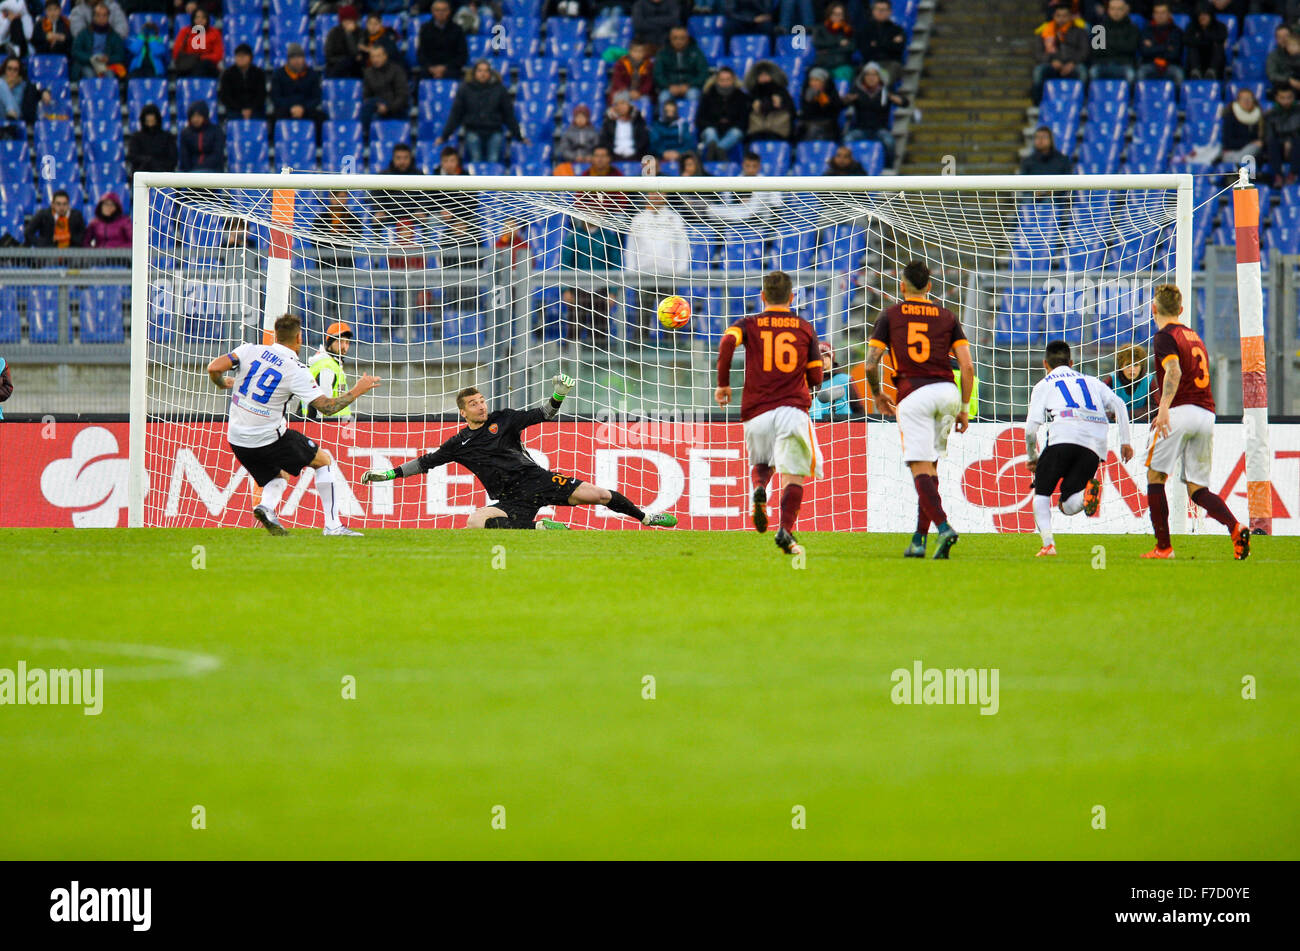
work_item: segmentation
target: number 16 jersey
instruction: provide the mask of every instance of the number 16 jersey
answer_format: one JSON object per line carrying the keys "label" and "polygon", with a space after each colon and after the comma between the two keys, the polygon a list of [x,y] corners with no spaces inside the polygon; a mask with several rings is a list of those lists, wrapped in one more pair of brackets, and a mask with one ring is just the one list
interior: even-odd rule
{"label": "number 16 jersey", "polygon": [[287,429],[286,407],[290,398],[296,397],[306,404],[326,395],[292,349],[277,343],[267,345],[250,343],[239,346],[228,354],[236,369],[235,384],[229,391],[230,397],[228,440],[231,445],[252,448],[268,445],[276,441]]}
{"label": "number 16 jersey", "polygon": [[[823,366],[817,332],[810,322],[785,308],[771,307],[758,314],[745,317],[727,330],[720,358],[719,386],[730,385],[725,367],[729,366],[733,345],[745,346],[745,374],[741,404],[741,421],[747,421],[779,406],[792,406],[807,413],[811,405],[810,386],[821,383]],[[726,344],[729,337],[733,344]]]}

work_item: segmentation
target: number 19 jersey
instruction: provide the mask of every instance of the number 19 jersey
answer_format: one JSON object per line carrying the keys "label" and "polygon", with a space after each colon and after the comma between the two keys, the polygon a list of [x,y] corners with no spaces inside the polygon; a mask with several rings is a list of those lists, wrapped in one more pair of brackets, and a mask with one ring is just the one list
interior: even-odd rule
{"label": "number 19 jersey", "polygon": [[300,362],[293,350],[280,344],[250,344],[241,345],[228,354],[236,369],[235,383],[231,391],[227,439],[231,445],[250,448],[268,445],[276,441],[287,429],[286,408],[289,400],[295,397],[307,404],[325,395],[307,368]]}

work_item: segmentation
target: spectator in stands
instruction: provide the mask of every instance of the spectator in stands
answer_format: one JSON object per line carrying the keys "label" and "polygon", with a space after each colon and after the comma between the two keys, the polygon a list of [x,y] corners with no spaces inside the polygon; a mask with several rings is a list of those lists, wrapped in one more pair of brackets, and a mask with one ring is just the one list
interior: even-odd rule
{"label": "spectator in stands", "polygon": [[127,142],[127,157],[133,172],[147,171],[168,172],[175,170],[179,161],[176,136],[163,128],[159,107],[149,102],[142,108],[139,119],[139,130],[129,136]]}
{"label": "spectator in stands", "polygon": [[61,14],[61,5],[59,0],[47,0],[45,7],[45,15],[36,23],[32,38],[35,53],[43,55],[61,55],[68,58],[71,54],[73,34],[69,20]]}
{"label": "spectator in stands", "polygon": [[358,48],[363,58],[363,67],[369,63],[370,49],[377,45],[385,47],[389,61],[406,71],[403,65],[403,52],[394,31],[384,25],[381,13],[372,8],[366,15],[364,32],[358,43]]}
{"label": "spectator in stands", "polygon": [[660,106],[658,118],[650,125],[650,152],[657,157],[666,161],[678,161],[685,153],[693,151],[697,146],[697,138],[691,123],[679,114],[679,108],[675,99],[669,99]]}
{"label": "spectator in stands", "polygon": [[359,48],[361,37],[359,31],[359,15],[356,7],[349,3],[340,7],[338,13],[338,23],[326,34],[325,52],[326,61],[325,78],[360,78],[365,60]]}
{"label": "spectator in stands", "polygon": [[1083,20],[1075,16],[1067,0],[1060,0],[1052,8],[1051,19],[1039,26],[1035,32],[1037,39],[1037,63],[1033,78],[1032,99],[1035,104],[1041,103],[1043,84],[1051,78],[1087,80],[1087,63],[1090,46],[1088,29]]}
{"label": "spectator in stands", "polygon": [[854,72],[853,61],[855,49],[852,26],[848,18],[845,5],[839,1],[827,5],[825,20],[813,27],[812,40],[815,53],[812,65],[827,72],[835,79],[852,80]]}
{"label": "spectator in stands", "polygon": [[1125,0],[1108,0],[1106,17],[1099,24],[1105,31],[1099,35],[1104,37],[1104,43],[1091,51],[1089,74],[1091,79],[1123,79],[1132,84],[1136,77],[1136,58],[1141,40],[1141,33],[1129,15],[1129,7]]}
{"label": "spectator in stands", "polygon": [[80,210],[70,207],[70,197],[64,189],[58,189],[52,194],[50,206],[35,213],[24,228],[25,245],[29,247],[46,248],[54,247],[65,248],[82,246],[85,234],[85,224]]}
{"label": "spectator in stands", "polygon": [[178,146],[178,170],[183,172],[192,171],[221,172],[225,170],[225,135],[221,127],[211,122],[207,101],[199,100],[190,105],[187,115],[187,122],[180,134]]}
{"label": "spectator in stands", "polygon": [[653,62],[649,57],[649,48],[645,42],[633,41],[629,48],[628,53],[616,62],[611,72],[607,97],[611,104],[618,93],[627,91],[636,97],[650,96],[653,92]]}
{"label": "spectator in stands", "polygon": [[629,329],[638,339],[655,319],[657,301],[674,292],[676,280],[688,275],[691,265],[691,251],[684,218],[672,209],[663,193],[651,192],[645,195],[646,206],[634,215],[629,223],[624,267],[636,286],[636,314],[646,316]]}
{"label": "spectator in stands", "polygon": [[[104,75],[112,75],[122,79],[126,76],[126,52],[122,37],[110,27],[110,8],[100,1],[94,7],[90,26],[74,35],[72,55],[72,78],[93,78]],[[73,11],[74,17],[81,7]]]}
{"label": "spectator in stands", "polygon": [[72,36],[75,37],[94,23],[94,7],[101,5],[106,6],[109,12],[109,23],[113,31],[123,40],[128,34],[128,23],[126,15],[118,0],[75,0],[69,15],[69,20]]}
{"label": "spectator in stands", "polygon": [[635,0],[631,9],[631,15],[634,37],[657,49],[664,45],[672,28],[682,23],[682,12],[679,0]]}
{"label": "spectator in stands", "polygon": [[1223,122],[1221,139],[1223,151],[1219,160],[1237,167],[1244,159],[1257,157],[1263,148],[1264,132],[1263,112],[1252,91],[1248,88],[1241,88],[1238,92],[1236,99],[1223,113]]}
{"label": "spectator in stands", "polygon": [[878,64],[882,79],[887,87],[892,85],[900,78],[906,47],[906,33],[900,25],[892,20],[892,4],[887,0],[877,0],[871,6],[871,16],[859,33],[857,40],[858,49],[864,62],[874,62]]}
{"label": "spectator in stands", "polygon": [[1055,147],[1053,134],[1050,128],[1041,126],[1036,129],[1033,138],[1033,147],[1030,153],[1023,159],[1019,170],[1021,175],[1062,175],[1071,174],[1072,170],[1070,160]]}
{"label": "spectator in stands", "polygon": [[161,78],[166,76],[170,51],[166,38],[160,34],[158,24],[151,20],[146,20],[139,31],[126,38],[128,78]]}
{"label": "spectator in stands", "polygon": [[35,31],[33,19],[24,0],[3,0],[0,4],[0,55],[14,55],[26,58],[31,52],[32,38]]}
{"label": "spectator in stands", "polygon": [[600,131],[590,122],[590,108],[584,104],[579,104],[574,109],[572,122],[560,132],[554,143],[553,153],[556,163],[590,163],[593,150],[600,138]]}
{"label": "spectator in stands", "polygon": [[454,146],[447,145],[442,148],[439,157],[439,168],[432,174],[441,175],[462,175],[466,174],[460,154]]}
{"label": "spectator in stands", "polygon": [[749,96],[741,89],[734,71],[725,66],[718,69],[714,76],[705,83],[696,117],[696,125],[700,130],[700,146],[711,160],[719,160],[743,140],[750,113]]}
{"label": "spectator in stands", "polygon": [[320,121],[326,117],[322,107],[322,88],[320,74],[308,65],[303,48],[299,43],[288,44],[285,65],[275,70],[272,76],[270,96],[276,119],[300,119],[304,118]]}
{"label": "spectator in stands", "polygon": [[[708,213],[714,217],[730,223],[745,223],[753,225],[768,224],[784,202],[779,192],[750,191],[742,197],[733,192],[724,193],[720,202],[707,206]],[[753,152],[748,152],[742,160],[742,177],[762,177],[762,166],[760,157]]]}
{"label": "spectator in stands", "polygon": [[225,71],[220,79],[218,97],[221,104],[225,109],[228,118],[262,119],[266,116],[267,82],[264,70],[252,63],[252,47],[242,42],[236,49],[233,66]]}
{"label": "spectator in stands", "polygon": [[[1264,116],[1265,141],[1268,154],[1269,167],[1273,175],[1273,188],[1293,184],[1297,179],[1297,170],[1300,166],[1300,107],[1296,103],[1296,91],[1289,86],[1280,86],[1273,91],[1275,106]],[[1283,176],[1283,165],[1289,165],[1291,171]]]}
{"label": "spectator in stands", "polygon": [[194,11],[191,24],[180,30],[174,42],[172,51],[173,69],[177,77],[195,77],[214,78],[219,75],[224,58],[224,46],[220,30],[211,24],[208,12],[200,7]]}
{"label": "spectator in stands", "polygon": [[[560,266],[562,270],[579,271],[613,271],[622,269],[622,249],[618,233],[597,226],[584,217],[573,217],[562,241]],[[598,348],[607,345],[609,336],[608,323],[611,301],[608,287],[599,285],[588,288],[578,288],[575,293],[578,326]]]}
{"label": "spectator in stands", "polygon": [[608,111],[601,132],[601,143],[609,149],[618,161],[638,161],[650,152],[650,139],[648,126],[638,110],[632,105],[629,93],[625,90],[615,94],[613,104]]}
{"label": "spectator in stands", "polygon": [[880,142],[884,149],[886,166],[892,166],[895,152],[895,140],[891,130],[892,126],[892,106],[906,106],[909,102],[902,94],[888,91],[881,68],[876,63],[866,63],[845,100],[853,109],[849,128],[845,130],[844,138],[846,142],[867,140]]}
{"label": "spectator in stands", "polygon": [[822,342],[820,348],[824,362],[824,380],[810,406],[809,415],[813,421],[859,418],[866,415],[864,403],[849,372],[836,360],[833,349],[828,343]]}
{"label": "spectator in stands", "polygon": [[1147,352],[1142,345],[1132,344],[1120,348],[1115,354],[1115,372],[1102,379],[1127,406],[1130,420],[1135,423],[1148,421],[1152,414],[1151,388],[1153,375],[1146,372]]}
{"label": "spectator in stands", "polygon": [[471,163],[489,162],[500,163],[504,154],[505,136],[507,132],[523,143],[527,143],[516,118],[512,96],[504,85],[500,77],[486,60],[480,60],[474,64],[471,75],[458,87],[448,120],[435,144],[441,145],[463,126],[465,154]]}
{"label": "spectator in stands", "polygon": [[451,18],[451,6],[448,0],[436,0],[432,7],[432,18],[420,28],[418,39],[419,64],[424,78],[456,78],[462,74],[468,61],[468,45],[465,33]]}
{"label": "spectator in stands", "polygon": [[1214,15],[1212,8],[1206,2],[1198,6],[1183,40],[1187,51],[1187,66],[1188,76],[1193,79],[1221,79],[1225,72],[1227,29]]}
{"label": "spectator in stands", "polygon": [[1150,21],[1142,31],[1139,52],[1141,64],[1138,71],[1139,79],[1170,79],[1180,86],[1184,78],[1182,66],[1183,52],[1183,32],[1173,20],[1169,3],[1161,0],[1153,5]]}
{"label": "spectator in stands", "polygon": [[777,23],[782,33],[790,33],[797,24],[807,27],[817,24],[813,3],[809,0],[774,0],[773,7],[777,17]]}
{"label": "spectator in stands", "polygon": [[[418,206],[418,196],[397,190],[382,190],[374,193],[372,197],[375,223],[379,227],[386,227],[398,222],[411,221],[418,217],[424,217],[426,212]],[[406,175],[410,176],[422,174],[414,159],[414,155],[409,145],[399,142],[393,146],[388,165],[382,173],[386,175]]]}
{"label": "spectator in stands", "polygon": [[653,78],[660,106],[670,100],[699,99],[703,87],[710,75],[707,58],[684,26],[674,26],[669,32],[667,45],[659,50],[654,59]]}
{"label": "spectator in stands", "polygon": [[839,141],[839,116],[844,106],[828,71],[820,67],[814,67],[809,73],[801,93],[798,138],[802,141]]}
{"label": "spectator in stands", "polygon": [[84,241],[85,247],[108,248],[130,248],[132,244],[132,222],[130,217],[124,213],[120,198],[115,192],[110,191],[104,194],[96,205],[94,217],[86,230]]}
{"label": "spectator in stands", "polygon": [[1294,90],[1300,90],[1300,37],[1289,33],[1279,46],[1274,48],[1267,56],[1265,66],[1267,78],[1274,87],[1288,86]]}
{"label": "spectator in stands", "polygon": [[368,127],[373,118],[389,118],[406,119],[410,109],[408,82],[404,70],[388,58],[387,48],[382,44],[375,44],[370,48],[369,63],[363,75],[361,120],[364,127]]}
{"label": "spectator in stands", "polygon": [[724,18],[724,35],[729,43],[731,37],[735,35],[771,34],[774,26],[770,0],[720,0],[714,8],[719,9]]}
{"label": "spectator in stands", "polygon": [[779,140],[789,141],[795,132],[795,104],[788,90],[788,80],[783,70],[770,60],[759,60],[752,65],[746,75],[744,85],[751,99],[751,106],[747,129],[747,141]]}
{"label": "spectator in stands", "polygon": [[[542,16],[550,17],[576,18],[590,20],[595,17],[595,5],[592,0],[548,0]],[[620,7],[627,7],[627,0],[620,0]]]}
{"label": "spectator in stands", "polygon": [[[3,72],[3,82],[0,82],[0,118],[6,126],[13,124],[31,125],[37,121],[38,106],[43,93],[34,83],[27,79],[25,69],[20,59],[13,55],[4,59]],[[8,135],[25,139],[27,133],[25,128],[20,128]]]}
{"label": "spectator in stands", "polygon": [[851,149],[846,145],[840,145],[832,155],[828,161],[824,174],[828,176],[863,176],[867,174],[865,169],[855,157]]}
{"label": "spectator in stands", "polygon": [[[10,368],[7,362],[4,358],[0,358],[0,403],[7,401],[11,396],[13,392],[13,385]],[[3,411],[0,411],[0,420],[3,420]]]}

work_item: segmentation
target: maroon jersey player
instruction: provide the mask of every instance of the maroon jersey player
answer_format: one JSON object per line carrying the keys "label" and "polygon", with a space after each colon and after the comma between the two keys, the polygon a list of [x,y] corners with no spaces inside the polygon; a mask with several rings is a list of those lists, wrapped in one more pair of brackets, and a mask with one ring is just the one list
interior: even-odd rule
{"label": "maroon jersey player", "polygon": [[1237,521],[1220,496],[1209,490],[1216,410],[1211,391],[1207,349],[1196,331],[1177,320],[1183,309],[1181,292],[1175,285],[1165,284],[1155,289],[1152,311],[1158,329],[1152,340],[1156,372],[1156,385],[1160,404],[1151,428],[1151,441],[1147,457],[1149,510],[1157,546],[1142,557],[1160,559],[1175,557],[1169,533],[1169,507],[1164,483],[1180,460],[1189,498],[1227,528],[1233,541],[1235,559],[1243,560],[1249,556],[1250,529]]}
{"label": "maroon jersey player", "polygon": [[821,383],[825,369],[817,334],[811,323],[791,311],[792,287],[790,276],[777,270],[764,277],[762,294],[763,310],[732,324],[720,342],[715,399],[721,407],[731,402],[730,367],[736,346],[744,345],[746,353],[741,415],[751,472],[753,524],[758,532],[765,532],[768,524],[766,488],[775,470],[780,478],[780,527],[774,541],[788,555],[802,552],[793,534],[806,480],[820,475],[822,461],[808,412],[811,405],[811,390]]}
{"label": "maroon jersey player", "polygon": [[[888,415],[896,415],[902,435],[903,459],[912,472],[918,496],[918,524],[904,557],[925,557],[928,528],[932,522],[939,530],[935,559],[946,559],[958,536],[947,522],[938,487],[936,462],[946,451],[947,440],[954,426],[959,433],[968,427],[968,410],[974,375],[967,339],[954,314],[929,298],[932,287],[928,265],[916,260],[905,266],[901,283],[902,301],[882,312],[870,340],[865,370],[876,404]],[[896,371],[897,407],[881,389],[879,368],[886,350],[891,353]],[[950,354],[956,357],[960,369],[961,389],[955,385],[950,367]]]}

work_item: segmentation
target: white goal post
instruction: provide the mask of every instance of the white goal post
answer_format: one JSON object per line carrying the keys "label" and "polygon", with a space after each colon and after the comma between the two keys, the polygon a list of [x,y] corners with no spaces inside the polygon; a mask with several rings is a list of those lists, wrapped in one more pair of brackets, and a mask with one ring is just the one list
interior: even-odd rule
{"label": "white goal post", "polygon": [[[357,402],[350,420],[290,419],[331,449],[347,491],[340,503],[347,522],[375,527],[454,526],[483,494],[463,473],[432,472],[420,485],[359,486],[359,470],[431,450],[456,429],[455,392],[475,384],[494,407],[536,404],[552,374],[565,371],[580,381],[558,421],[531,430],[525,444],[552,468],[619,489],[651,508],[674,508],[692,528],[743,528],[747,484],[736,404],[726,414],[711,405],[718,338],[729,322],[758,308],[757,286],[768,269],[787,270],[796,286],[795,306],[833,347],[851,399],[818,407],[817,434],[828,461],[827,477],[810,490],[801,525],[812,530],[912,530],[898,521],[915,499],[892,430],[861,396],[861,355],[880,310],[898,298],[898,274],[913,257],[930,263],[935,297],[956,312],[972,342],[979,392],[973,433],[954,437],[942,472],[944,498],[963,495],[989,516],[970,530],[1027,530],[1002,435],[1022,419],[1047,338],[1070,339],[1080,369],[1105,375],[1124,344],[1145,342],[1151,288],[1175,282],[1192,309],[1193,176],[1186,174],[1079,176],[673,177],[384,176],[284,172],[278,175],[139,173],[134,178],[128,525],[247,525],[252,487],[224,444],[225,395],[211,387],[202,368],[210,358],[260,336],[285,311],[304,318],[306,362],[334,321],[347,322],[355,334],[344,367],[351,378],[373,371],[386,384]],[[1146,523],[1123,497],[1139,474],[1140,458],[1125,483],[1119,471],[1101,514],[1074,531],[1140,531]],[[665,331],[654,321],[654,303],[670,293],[690,298],[695,316],[686,328]],[[573,516],[580,526],[615,527],[602,511]],[[286,509],[311,488],[306,472]],[[317,506],[300,505],[295,514],[308,524]]]}

